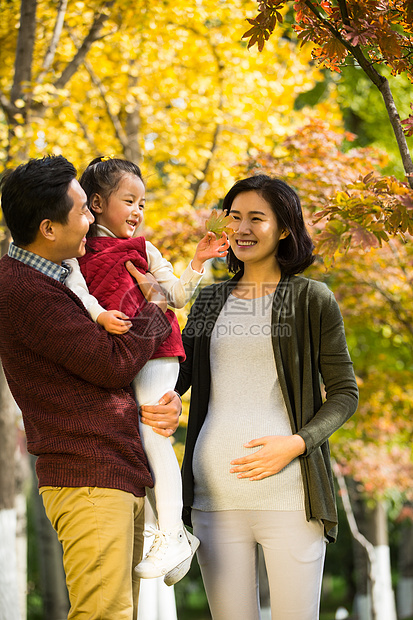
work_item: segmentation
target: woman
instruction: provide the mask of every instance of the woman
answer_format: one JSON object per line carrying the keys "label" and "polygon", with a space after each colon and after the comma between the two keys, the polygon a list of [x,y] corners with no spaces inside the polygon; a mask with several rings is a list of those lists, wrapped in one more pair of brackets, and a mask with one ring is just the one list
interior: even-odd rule
{"label": "woman", "polygon": [[[201,541],[198,557],[213,620],[254,620],[259,618],[257,571],[257,544],[262,545],[270,586],[272,618],[279,620],[316,620],[319,616],[319,603],[326,542],[335,540],[337,517],[327,439],[356,411],[358,391],[346,343],[342,318],[334,296],[324,284],[297,275],[313,262],[313,245],[304,225],[300,202],[295,192],[284,182],[262,174],[237,182],[224,199],[223,210],[233,218],[228,259],[229,270],[236,274],[231,280],[205,288],[198,296],[183,332],[186,360],[181,366],[177,389],[181,395],[192,385],[190,412],[183,469],[184,505],[188,525],[192,514],[194,533]],[[326,400],[321,397],[320,373],[325,386]]]}

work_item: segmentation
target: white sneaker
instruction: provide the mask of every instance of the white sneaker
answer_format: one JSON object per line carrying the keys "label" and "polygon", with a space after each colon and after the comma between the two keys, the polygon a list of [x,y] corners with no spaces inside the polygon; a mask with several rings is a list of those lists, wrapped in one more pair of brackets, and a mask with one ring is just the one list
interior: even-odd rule
{"label": "white sneaker", "polygon": [[191,549],[191,554],[188,558],[178,565],[165,575],[164,582],[167,586],[171,586],[178,582],[186,575],[190,568],[193,557],[196,551],[200,544],[199,539],[189,532],[185,530],[186,535],[188,539]]}
{"label": "white sneaker", "polygon": [[150,526],[147,529],[144,533],[145,537],[155,535],[153,543],[149,551],[141,562],[135,567],[135,571],[139,577],[144,579],[157,577],[166,575],[189,558],[189,563],[188,568],[182,576],[188,572],[193,553],[189,540],[190,535],[185,529],[181,523],[177,528],[170,532],[165,532]]}

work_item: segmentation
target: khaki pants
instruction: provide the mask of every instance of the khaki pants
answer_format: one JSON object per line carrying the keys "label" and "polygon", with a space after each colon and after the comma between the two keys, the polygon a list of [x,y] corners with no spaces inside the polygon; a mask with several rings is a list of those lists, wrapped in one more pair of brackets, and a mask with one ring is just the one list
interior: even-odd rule
{"label": "khaki pants", "polygon": [[144,517],[144,498],[138,498],[129,493],[114,489],[87,487],[74,488],[43,486],[40,490],[47,515],[57,533],[63,548],[63,561],[71,606],[67,620],[136,620],[139,589],[139,579],[135,577],[134,568],[142,558]]}

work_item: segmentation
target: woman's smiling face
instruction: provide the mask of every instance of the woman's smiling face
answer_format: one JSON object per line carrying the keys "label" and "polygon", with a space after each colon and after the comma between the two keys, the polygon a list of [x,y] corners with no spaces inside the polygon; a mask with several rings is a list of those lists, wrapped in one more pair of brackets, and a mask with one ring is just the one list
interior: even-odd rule
{"label": "woman's smiling face", "polygon": [[231,205],[230,214],[233,218],[231,225],[232,231],[229,235],[231,248],[237,258],[245,264],[256,264],[276,261],[277,248],[280,240],[286,237],[288,233],[280,229],[275,215],[270,205],[261,195],[254,191],[247,191],[237,195]]}

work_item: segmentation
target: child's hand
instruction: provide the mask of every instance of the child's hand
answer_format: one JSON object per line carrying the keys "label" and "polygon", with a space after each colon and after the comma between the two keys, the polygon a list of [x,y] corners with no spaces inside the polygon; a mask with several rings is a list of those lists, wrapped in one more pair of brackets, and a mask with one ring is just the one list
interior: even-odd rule
{"label": "child's hand", "polygon": [[223,232],[221,237],[217,238],[215,233],[211,232],[208,232],[200,241],[197,246],[194,258],[192,261],[192,268],[196,271],[201,272],[203,268],[203,264],[206,260],[217,257],[224,257],[228,254],[229,242],[227,234]]}
{"label": "child's hand", "polygon": [[123,313],[119,311],[115,310],[100,313],[97,318],[97,323],[101,325],[108,333],[119,335],[124,334],[128,332],[132,325],[131,321],[129,321],[127,316]]}

